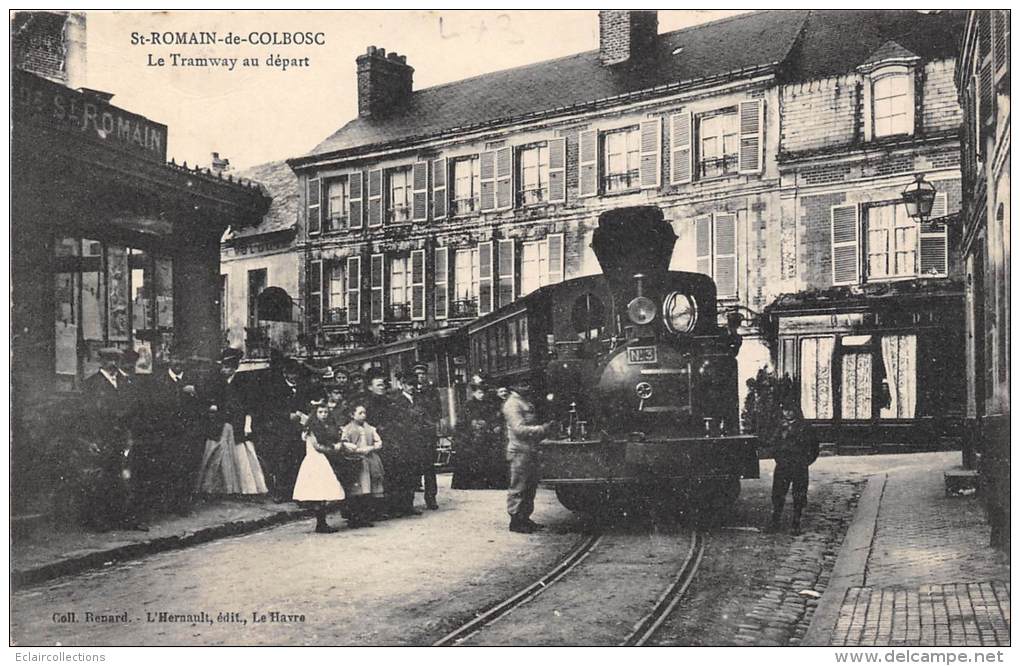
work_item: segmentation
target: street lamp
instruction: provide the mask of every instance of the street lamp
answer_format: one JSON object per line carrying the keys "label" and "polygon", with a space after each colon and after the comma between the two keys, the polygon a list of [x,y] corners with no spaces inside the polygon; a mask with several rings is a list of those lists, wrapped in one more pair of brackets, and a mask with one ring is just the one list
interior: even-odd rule
{"label": "street lamp", "polygon": [[918,172],[915,176],[915,182],[908,186],[901,194],[909,216],[922,222],[930,216],[936,193],[935,187],[930,183],[924,180],[924,174]]}

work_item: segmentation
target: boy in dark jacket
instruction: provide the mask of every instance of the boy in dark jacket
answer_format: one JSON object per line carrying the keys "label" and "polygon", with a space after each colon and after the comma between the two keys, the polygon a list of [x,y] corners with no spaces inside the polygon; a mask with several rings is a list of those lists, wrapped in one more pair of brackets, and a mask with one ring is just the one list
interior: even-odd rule
{"label": "boy in dark jacket", "polygon": [[793,494],[793,513],[791,527],[791,533],[795,535],[800,534],[802,513],[806,504],[809,481],[809,466],[817,459],[819,452],[819,445],[810,427],[805,424],[798,407],[792,404],[783,404],[782,409],[782,418],[777,431],[774,454],[776,464],[773,477],[772,496],[772,516],[766,531],[773,532],[778,530],[786,495],[792,484]]}

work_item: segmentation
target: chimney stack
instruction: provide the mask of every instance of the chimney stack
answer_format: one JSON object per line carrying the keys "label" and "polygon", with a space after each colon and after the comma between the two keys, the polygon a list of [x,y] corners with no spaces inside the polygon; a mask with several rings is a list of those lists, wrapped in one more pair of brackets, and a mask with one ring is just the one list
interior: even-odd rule
{"label": "chimney stack", "polygon": [[602,64],[608,66],[630,61],[641,57],[649,53],[654,45],[658,32],[657,10],[600,10],[599,15],[600,31],[600,59]]}
{"label": "chimney stack", "polygon": [[387,54],[385,49],[368,46],[366,53],[357,57],[358,111],[360,117],[381,116],[401,110],[409,101],[413,87],[413,75],[414,69],[406,64],[406,57],[393,52]]}
{"label": "chimney stack", "polygon": [[231,169],[230,163],[228,158],[221,158],[219,152],[211,152],[211,169],[214,173],[221,174],[226,172]]}

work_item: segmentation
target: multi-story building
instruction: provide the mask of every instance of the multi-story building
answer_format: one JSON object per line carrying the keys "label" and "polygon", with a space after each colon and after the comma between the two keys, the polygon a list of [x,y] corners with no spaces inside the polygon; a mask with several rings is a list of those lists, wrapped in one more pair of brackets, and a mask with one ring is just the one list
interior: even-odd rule
{"label": "multi-story building", "polygon": [[[782,294],[840,288],[842,300],[878,297],[860,284],[911,282],[935,268],[943,283],[953,274],[944,230],[940,255],[929,255],[929,236],[906,224],[895,207],[885,208],[921,168],[941,182],[943,212],[959,207],[958,107],[952,85],[953,49],[960,18],[949,13],[776,11],[752,13],[659,35],[655,11],[601,11],[599,50],[414,91],[413,69],[402,56],[373,47],[357,58],[359,115],[305,155],[288,161],[302,181],[303,213],[298,238],[308,244],[302,276],[309,327],[319,332],[326,353],[449,326],[487,313],[543,285],[599,271],[589,243],[601,211],[638,204],[661,206],[678,237],[671,268],[703,272],[714,277],[723,309],[747,313],[739,362],[742,379],[750,376],[790,342],[776,340],[760,314]],[[781,329],[829,336],[833,365],[838,333],[779,305],[772,312]],[[779,352],[780,363],[798,377],[808,356]],[[892,239],[865,262],[866,238],[878,239],[880,226]],[[882,346],[876,328],[859,346],[880,359]],[[840,419],[839,404],[811,412],[818,420]],[[806,378],[814,393],[822,391],[817,373]],[[911,312],[906,329],[918,326]],[[795,350],[810,344],[793,339]],[[825,355],[815,351],[816,368]]]}
{"label": "multi-story building", "polygon": [[300,206],[299,183],[292,170],[282,160],[259,165],[237,172],[237,177],[259,183],[272,196],[272,203],[259,224],[240,228],[228,228],[221,242],[221,321],[225,344],[245,350],[245,362],[267,360],[272,349],[287,355],[297,355],[304,351],[301,329],[302,315],[298,287],[299,257],[294,248]]}
{"label": "multi-story building", "polygon": [[970,431],[977,434],[977,448],[983,452],[983,489],[988,497],[994,544],[1008,548],[1009,539],[1010,387],[1010,127],[1010,12],[1006,10],[969,11],[956,74],[956,83],[964,112],[962,150],[963,172],[963,205],[962,248],[966,273],[966,300],[967,416],[972,420]]}

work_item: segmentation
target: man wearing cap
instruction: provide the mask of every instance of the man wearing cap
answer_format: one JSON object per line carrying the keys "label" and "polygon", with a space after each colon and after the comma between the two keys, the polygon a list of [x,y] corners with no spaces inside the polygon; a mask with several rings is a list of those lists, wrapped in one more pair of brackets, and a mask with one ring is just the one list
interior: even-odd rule
{"label": "man wearing cap", "polygon": [[523,380],[511,388],[510,394],[501,408],[506,425],[508,438],[507,459],[510,464],[510,481],[507,500],[507,509],[511,519],[509,528],[512,532],[531,533],[543,527],[530,519],[539,480],[538,467],[535,445],[552,430],[553,423],[538,424],[534,405],[527,397],[530,391],[530,382]]}
{"label": "man wearing cap", "polygon": [[434,454],[429,444],[436,428],[427,418],[420,403],[412,374],[401,371],[396,374],[397,391],[393,397],[393,407],[390,428],[391,437],[387,443],[390,450],[391,465],[396,467],[395,473],[387,472],[387,493],[393,488],[391,511],[398,515],[416,515],[420,513],[413,505],[416,485],[426,467],[431,467]]}
{"label": "man wearing cap", "polygon": [[132,439],[129,431],[130,405],[125,398],[128,391],[128,380],[120,375],[118,364],[122,362],[123,352],[113,347],[99,350],[99,370],[83,382],[83,396],[85,401],[88,436],[99,473],[97,487],[90,489],[89,523],[101,531],[117,527],[147,531],[147,527],[139,521],[136,515],[136,499],[133,495],[132,466]]}
{"label": "man wearing cap", "polygon": [[424,495],[427,508],[431,510],[438,509],[437,498],[438,488],[434,464],[438,432],[438,427],[441,421],[442,411],[438,388],[428,379],[428,366],[424,363],[416,363],[412,369],[415,375],[415,392],[418,405],[431,431],[427,438],[425,445],[428,462],[423,468],[422,473],[424,480]]}

